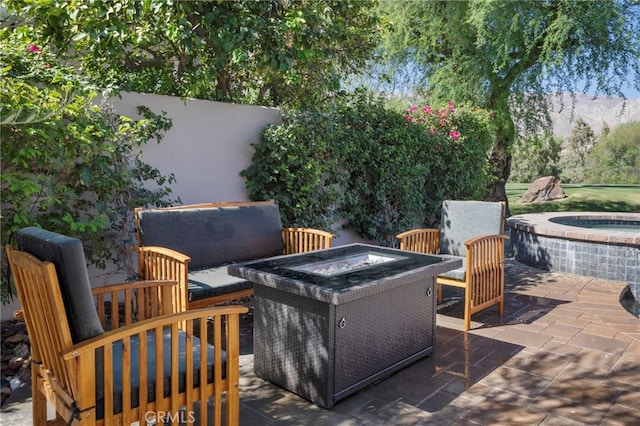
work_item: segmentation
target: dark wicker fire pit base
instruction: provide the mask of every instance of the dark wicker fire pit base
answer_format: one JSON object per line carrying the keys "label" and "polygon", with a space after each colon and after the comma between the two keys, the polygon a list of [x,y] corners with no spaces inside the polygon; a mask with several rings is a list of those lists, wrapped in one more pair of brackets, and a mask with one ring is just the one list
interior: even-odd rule
{"label": "dark wicker fire pit base", "polygon": [[[432,353],[435,329],[435,275],[459,267],[459,261],[445,261],[441,258],[358,244],[299,255],[278,257],[265,261],[247,263],[230,267],[229,272],[254,282],[254,369],[256,374],[325,408],[331,408],[337,401],[386,377],[407,365]],[[364,252],[393,256],[393,261],[330,277],[322,277],[298,271],[300,265],[334,257],[338,258],[355,253]]]}

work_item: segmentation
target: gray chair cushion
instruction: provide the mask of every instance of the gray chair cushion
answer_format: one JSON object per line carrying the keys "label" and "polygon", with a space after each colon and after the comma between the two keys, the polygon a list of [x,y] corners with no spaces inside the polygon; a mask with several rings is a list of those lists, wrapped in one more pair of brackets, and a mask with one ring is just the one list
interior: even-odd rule
{"label": "gray chair cushion", "polygon": [[440,254],[439,256],[448,259],[458,259],[462,261],[461,267],[446,272],[438,275],[444,277],[454,279],[461,281],[465,281],[466,273],[466,257],[462,256],[444,255]]}
{"label": "gray chair cushion", "polygon": [[[114,397],[114,413],[122,413],[122,342],[117,342],[112,346],[113,351]],[[131,408],[139,407],[139,340],[137,335],[131,338],[130,364],[131,368]],[[156,362],[155,355],[152,349],[155,347],[155,334],[151,330],[147,334],[147,348],[149,348],[147,363],[147,376],[150,380],[147,389],[148,401],[155,401],[155,381],[151,380],[155,377],[156,371]],[[163,331],[163,377],[164,381],[163,388],[165,397],[169,396],[171,389],[171,366],[170,362],[171,348],[170,330],[166,327]],[[179,332],[178,349],[180,355],[178,369],[179,378],[178,383],[179,392],[183,392],[185,388],[186,372],[185,345],[185,332]],[[195,386],[199,386],[199,362],[201,349],[200,344],[200,339],[193,337],[194,367],[192,373]],[[98,419],[104,418],[104,394],[100,380],[96,389],[96,415]],[[214,350],[212,345],[207,345],[207,382],[212,384],[213,378]],[[226,377],[226,354],[223,350],[222,355],[223,366],[222,377]]]}
{"label": "gray chair cushion", "polygon": [[445,254],[450,254],[456,256],[466,256],[466,251],[465,242],[472,238],[484,235],[501,235],[503,230],[502,203],[498,202],[464,201],[444,200],[443,205],[441,224],[440,245],[440,253]]}
{"label": "gray chair cushion", "polygon": [[48,261],[54,264],[73,342],[78,343],[104,332],[95,308],[88,275],[86,262],[81,240],[35,227],[28,227],[20,230],[16,233],[16,241],[18,250],[29,253],[42,261]]}
{"label": "gray chair cushion", "polygon": [[222,266],[218,267],[202,269],[188,272],[188,283],[189,301],[194,301],[231,293],[239,291],[253,288],[253,284],[249,281],[236,277],[227,274],[227,266]]}
{"label": "gray chair cushion", "polygon": [[170,248],[191,257],[189,269],[198,269],[217,266],[230,263],[280,255],[284,247],[281,222],[278,205],[270,205],[239,206],[229,207],[176,209],[172,210],[152,209],[140,211],[138,216],[141,246],[157,246]]}

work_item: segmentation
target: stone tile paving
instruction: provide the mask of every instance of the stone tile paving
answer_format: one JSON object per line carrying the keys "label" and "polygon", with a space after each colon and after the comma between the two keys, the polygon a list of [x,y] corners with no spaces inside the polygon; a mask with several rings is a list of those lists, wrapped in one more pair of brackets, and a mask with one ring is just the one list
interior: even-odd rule
{"label": "stone tile paving", "polygon": [[255,376],[252,371],[252,357],[249,353],[241,358],[242,380],[242,424],[253,425],[544,425],[640,425],[640,321],[619,306],[619,296],[625,284],[560,273],[545,272],[511,261],[507,261],[507,301],[502,318],[493,308],[473,316],[472,331],[462,332],[462,293],[445,288],[445,296],[438,310],[435,353],[411,365],[390,377],[340,402],[332,410],[324,410]]}
{"label": "stone tile paving", "polygon": [[[548,273],[508,260],[506,269],[507,294],[504,314],[500,317],[494,308],[473,316],[472,331],[462,332],[462,293],[446,288],[437,315],[436,347],[434,354],[411,365],[382,381],[338,403],[330,410],[325,410],[256,376],[253,372],[252,313],[243,318],[241,334],[241,424],[253,426],[306,425],[545,425],[640,425],[640,321],[622,308],[618,302],[624,284],[561,273]],[[10,425],[31,424],[28,392],[22,400],[4,405],[0,423]]]}

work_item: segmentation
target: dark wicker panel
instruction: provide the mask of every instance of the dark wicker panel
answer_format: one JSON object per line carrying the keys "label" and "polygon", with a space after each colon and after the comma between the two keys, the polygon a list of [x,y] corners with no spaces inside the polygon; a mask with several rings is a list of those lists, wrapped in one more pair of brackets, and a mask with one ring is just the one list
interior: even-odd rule
{"label": "dark wicker panel", "polygon": [[410,363],[431,353],[433,349],[435,326],[435,302],[434,277],[423,277],[419,279],[400,278],[405,282],[385,292],[372,292],[367,296],[337,306],[261,285],[255,284],[254,349],[254,369],[256,374],[326,408],[332,407],[335,402],[389,375]]}
{"label": "dark wicker panel", "polygon": [[257,284],[254,291],[255,296],[254,335],[254,369],[256,374],[322,406],[329,407],[333,405],[333,381],[329,365],[332,360],[329,345],[330,336],[333,332],[328,325],[331,305]]}
{"label": "dark wicker panel", "polygon": [[[337,306],[336,314],[335,363],[335,394],[370,378],[390,367],[400,363],[407,358],[419,353],[423,356],[427,355],[431,350],[425,352],[425,349],[432,349],[434,337],[434,302],[433,279],[412,283],[345,304]],[[344,327],[339,327],[342,320]],[[392,374],[389,370],[385,375]]]}

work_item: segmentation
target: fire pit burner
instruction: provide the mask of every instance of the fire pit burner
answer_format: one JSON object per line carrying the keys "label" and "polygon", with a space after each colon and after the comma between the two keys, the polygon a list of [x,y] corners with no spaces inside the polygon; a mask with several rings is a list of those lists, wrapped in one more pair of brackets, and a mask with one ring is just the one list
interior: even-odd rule
{"label": "fire pit burner", "polygon": [[294,270],[324,276],[333,276],[365,268],[372,266],[406,258],[399,256],[382,255],[369,252],[330,260],[310,263],[288,268]]}

